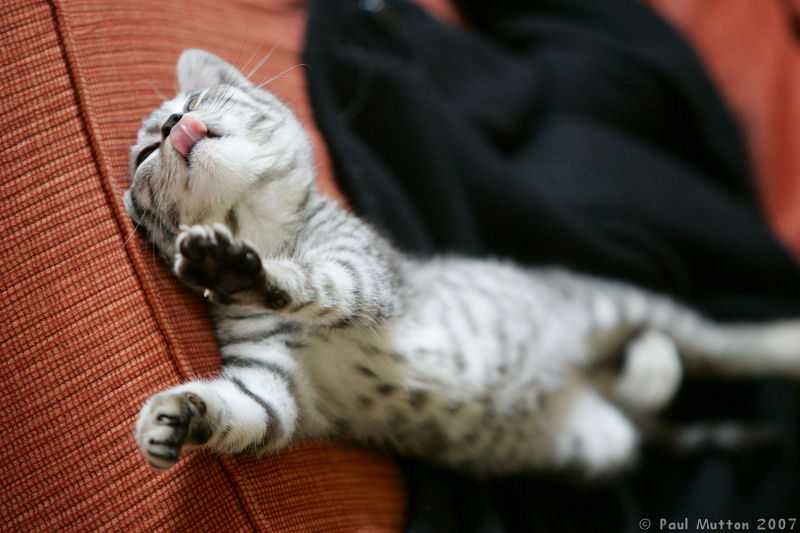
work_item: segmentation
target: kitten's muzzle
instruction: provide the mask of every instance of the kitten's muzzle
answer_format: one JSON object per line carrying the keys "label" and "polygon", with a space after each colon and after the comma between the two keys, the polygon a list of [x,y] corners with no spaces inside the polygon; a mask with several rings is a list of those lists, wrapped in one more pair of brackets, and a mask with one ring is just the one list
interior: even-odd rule
{"label": "kitten's muzzle", "polygon": [[201,120],[192,114],[181,114],[177,113],[171,115],[163,125],[161,129],[163,140],[169,139],[173,147],[182,155],[186,157],[197,142],[207,136],[208,132],[206,127]]}
{"label": "kitten's muzzle", "polygon": [[170,133],[172,129],[180,120],[184,115],[181,113],[175,113],[171,114],[161,127],[162,140],[166,140]]}

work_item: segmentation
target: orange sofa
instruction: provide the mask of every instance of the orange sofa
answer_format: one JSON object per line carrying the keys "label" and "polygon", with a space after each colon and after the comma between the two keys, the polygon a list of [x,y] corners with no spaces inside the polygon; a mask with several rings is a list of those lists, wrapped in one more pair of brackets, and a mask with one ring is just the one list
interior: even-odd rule
{"label": "orange sofa", "polygon": [[[305,123],[311,125],[301,66],[280,75],[299,61],[305,10],[293,1],[219,3],[212,1],[175,2],[123,1],[113,3],[13,0],[1,3],[2,53],[0,100],[2,123],[0,280],[1,346],[0,395],[2,418],[0,531],[178,530],[193,531],[394,531],[403,527],[404,487],[395,463],[379,454],[336,442],[308,443],[282,455],[258,460],[250,457],[222,458],[203,452],[191,455],[165,474],[156,473],[142,460],[130,432],[139,409],[149,395],[189,377],[214,373],[221,363],[203,303],[180,287],[133,226],[120,201],[127,182],[128,149],[143,117],[174,89],[174,64],[182,48],[205,47],[237,63],[254,66],[274,48],[268,60],[252,75],[255,81],[277,78],[268,86],[291,104]],[[323,190],[335,194],[320,138],[315,134]]]}
{"label": "orange sofa", "polygon": [[[305,8],[296,0],[159,2],[125,0],[117,2],[10,0],[1,3],[0,114],[3,126],[0,148],[0,325],[0,410],[2,417],[0,531],[172,530],[207,531],[384,531],[401,529],[404,523],[404,486],[397,466],[386,456],[337,442],[308,443],[273,458],[221,458],[205,452],[193,453],[165,474],[154,473],[141,458],[130,432],[138,410],[148,395],[191,376],[211,374],[219,367],[219,357],[203,304],[175,282],[153,251],[135,230],[120,202],[127,180],[127,150],[144,115],[174,90],[174,63],[182,48],[203,47],[256,72],[252,74],[289,103],[312,132],[324,191],[337,195],[322,140],[313,127],[299,60]],[[800,258],[800,75],[793,3],[730,0],[724,3],[648,0],[683,31],[705,61],[744,130],[764,204],[779,235]],[[422,2],[444,17],[455,18],[445,0]]]}

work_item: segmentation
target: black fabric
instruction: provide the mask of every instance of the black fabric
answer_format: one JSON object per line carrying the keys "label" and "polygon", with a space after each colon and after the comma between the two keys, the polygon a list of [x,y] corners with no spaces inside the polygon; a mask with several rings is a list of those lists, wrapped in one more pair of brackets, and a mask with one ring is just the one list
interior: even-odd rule
{"label": "black fabric", "polygon": [[[315,0],[311,3],[305,52],[311,98],[317,120],[329,147],[338,181],[355,211],[377,225],[404,250],[421,255],[443,252],[509,257],[525,264],[563,264],[577,270],[622,279],[672,295],[720,319],[761,319],[800,315],[800,270],[768,230],[755,202],[746,158],[735,126],[693,54],[673,30],[647,8],[631,0],[457,1],[469,29],[455,28],[440,23],[412,4],[399,0]],[[411,494],[409,531],[479,531],[638,530],[638,519],[664,516],[731,517],[799,508],[795,435],[789,431],[780,445],[764,457],[711,455],[680,460],[652,453],[634,476],[605,488],[580,489],[538,477],[482,482],[408,462],[406,468]],[[685,386],[671,416],[680,419],[698,416],[782,420],[785,426],[796,421],[794,386],[760,384]]]}

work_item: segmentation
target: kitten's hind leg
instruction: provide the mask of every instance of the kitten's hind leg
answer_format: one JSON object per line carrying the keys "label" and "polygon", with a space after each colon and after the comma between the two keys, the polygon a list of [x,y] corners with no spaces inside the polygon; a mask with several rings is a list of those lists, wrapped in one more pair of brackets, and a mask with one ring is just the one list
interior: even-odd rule
{"label": "kitten's hind leg", "polygon": [[620,410],[606,400],[590,387],[582,385],[560,400],[562,404],[554,410],[552,450],[553,468],[572,470],[585,478],[596,478],[616,474],[630,466],[636,458],[639,438],[633,425]]}

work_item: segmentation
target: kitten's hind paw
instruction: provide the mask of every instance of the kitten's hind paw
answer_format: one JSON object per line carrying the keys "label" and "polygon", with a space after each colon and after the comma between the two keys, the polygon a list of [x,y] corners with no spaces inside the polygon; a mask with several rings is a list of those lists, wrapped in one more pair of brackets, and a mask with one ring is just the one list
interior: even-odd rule
{"label": "kitten's hind paw", "polygon": [[633,425],[616,406],[612,405],[594,391],[587,388],[576,392],[562,411],[556,436],[556,460],[558,464],[588,480],[614,477],[627,469],[635,462],[638,451],[638,433]]}
{"label": "kitten's hind paw", "polygon": [[179,459],[182,447],[186,444],[205,444],[212,434],[206,415],[206,403],[198,396],[190,392],[155,394],[143,407],[136,425],[136,440],[149,465],[158,470],[164,470],[170,467]]}
{"label": "kitten's hind paw", "polygon": [[276,287],[267,276],[257,251],[250,245],[240,240],[236,240],[224,226],[216,224],[212,226],[195,225],[182,232],[177,239],[176,246],[178,253],[175,263],[175,274],[184,282],[203,289],[206,296],[216,303],[226,304],[230,303],[265,306],[271,309],[280,309],[289,304],[289,297],[285,292]]}
{"label": "kitten's hind paw", "polygon": [[616,400],[629,410],[640,413],[653,413],[666,407],[676,395],[683,377],[683,370],[678,349],[673,339],[662,333],[654,330],[646,332],[629,342],[626,348],[624,366],[616,384],[614,393]]}

